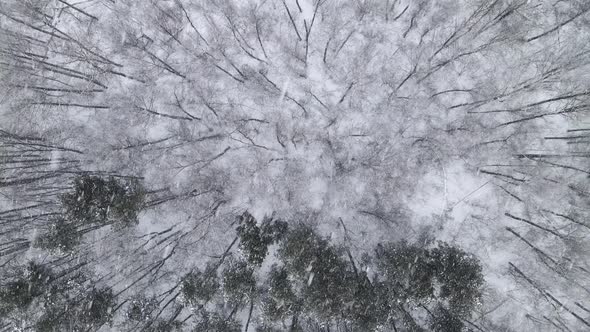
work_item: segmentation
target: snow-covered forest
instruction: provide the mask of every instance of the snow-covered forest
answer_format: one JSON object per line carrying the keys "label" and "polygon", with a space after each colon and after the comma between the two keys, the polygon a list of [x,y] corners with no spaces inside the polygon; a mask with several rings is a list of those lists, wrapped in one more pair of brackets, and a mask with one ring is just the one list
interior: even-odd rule
{"label": "snow-covered forest", "polygon": [[581,0],[1,0],[0,5],[0,331],[258,331],[441,331],[590,331],[590,2]]}

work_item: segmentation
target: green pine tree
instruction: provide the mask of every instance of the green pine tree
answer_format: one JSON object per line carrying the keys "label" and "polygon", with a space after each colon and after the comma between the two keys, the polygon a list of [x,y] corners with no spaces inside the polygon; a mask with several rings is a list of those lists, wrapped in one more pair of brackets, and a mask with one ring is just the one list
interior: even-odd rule
{"label": "green pine tree", "polygon": [[222,287],[225,299],[230,306],[240,307],[244,304],[246,299],[252,300],[256,292],[256,282],[253,269],[248,265],[246,261],[235,259],[230,259],[229,262],[224,269],[222,273]]}
{"label": "green pine tree", "polygon": [[55,220],[51,223],[47,232],[39,236],[35,241],[34,246],[51,251],[62,252],[70,252],[78,246],[81,240],[81,236],[75,224],[67,221],[63,217]]}
{"label": "green pine tree", "polygon": [[105,179],[95,176],[82,175],[74,180],[74,187],[73,192],[62,195],[62,202],[66,212],[66,216],[73,221],[86,224],[107,224],[115,221],[119,226],[127,226],[137,223],[137,214],[143,205],[145,198],[145,191],[140,183],[136,180],[120,180],[113,178]]}

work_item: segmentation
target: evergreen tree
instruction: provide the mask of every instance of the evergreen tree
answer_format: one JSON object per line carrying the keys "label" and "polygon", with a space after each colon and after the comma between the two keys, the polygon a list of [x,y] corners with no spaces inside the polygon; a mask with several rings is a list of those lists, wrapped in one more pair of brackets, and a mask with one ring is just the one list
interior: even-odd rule
{"label": "evergreen tree", "polygon": [[272,244],[280,240],[287,230],[287,224],[282,221],[269,218],[265,218],[259,228],[256,219],[248,212],[246,212],[239,217],[239,225],[236,230],[240,239],[239,247],[246,257],[247,261],[253,265],[261,265],[268,253],[268,247]]}
{"label": "evergreen tree", "polygon": [[174,321],[170,321],[167,319],[158,319],[158,320],[154,322],[148,327],[143,329],[143,331],[150,332],[174,332],[179,331],[177,332],[183,331],[183,323],[179,321],[173,320]]}
{"label": "evergreen tree", "polygon": [[79,331],[95,331],[99,329],[104,325],[112,322],[113,316],[113,311],[117,304],[114,296],[111,290],[104,288],[93,288],[89,291],[85,291],[77,294],[75,290],[71,288],[69,294],[64,293],[61,302],[46,305],[46,310],[35,325],[36,331],[44,332]]}
{"label": "evergreen tree", "polygon": [[432,314],[432,318],[430,322],[430,326],[433,331],[440,332],[456,332],[464,330],[464,325],[460,318],[459,318],[444,307],[443,305],[438,305]]}
{"label": "evergreen tree", "polygon": [[282,321],[291,316],[296,315],[300,312],[302,301],[298,298],[293,289],[286,268],[273,265],[269,273],[267,284],[267,291],[263,299],[262,305],[265,316],[272,321]]}
{"label": "evergreen tree", "polygon": [[66,321],[72,317],[66,317],[63,311],[59,307],[55,306],[48,306],[35,325],[35,331],[40,332],[59,332],[64,330],[63,326],[66,326]]}
{"label": "evergreen tree", "polygon": [[113,317],[113,310],[116,305],[116,300],[111,290],[105,288],[101,289],[93,288],[86,296],[85,300],[78,315],[79,321],[89,328],[97,328],[111,321]]}
{"label": "evergreen tree", "polygon": [[158,302],[156,298],[136,297],[132,299],[131,298],[129,306],[126,313],[127,318],[133,321],[142,322],[146,322],[152,320],[152,314],[158,307]]}
{"label": "evergreen tree", "polygon": [[[228,257],[223,264],[211,263],[203,270],[197,270],[186,275],[181,282],[181,296],[201,317],[195,327],[195,331],[240,331],[241,327],[235,317],[249,303],[263,314],[253,326],[259,331],[327,331],[332,328],[365,331],[375,331],[392,328],[402,331],[422,331],[426,329],[443,332],[464,331],[463,319],[468,318],[479,299],[483,278],[478,260],[459,249],[443,243],[431,249],[402,242],[379,245],[373,255],[365,254],[357,264],[347,247],[332,244],[329,238],[322,237],[311,227],[304,225],[289,226],[267,219],[259,226],[249,214],[244,214],[237,229],[246,258]],[[47,310],[35,326],[39,331],[92,330],[111,322],[116,301],[110,289],[94,289],[87,293],[74,291],[60,299],[47,301]],[[27,306],[34,298],[46,293],[52,275],[40,266],[31,265],[26,278],[9,283],[11,291],[2,291],[0,299],[14,303],[11,308]],[[155,321],[151,314],[158,306],[156,298],[132,298],[125,313],[130,321],[147,323],[145,331],[175,331],[183,329],[181,322],[162,319]],[[263,277],[255,271],[267,258],[268,245],[278,243],[277,261]],[[225,303],[207,306],[220,289]],[[68,315],[57,309],[67,307],[78,308]],[[66,294],[67,288],[52,290],[57,294]],[[264,250],[254,249],[259,243]],[[265,285],[259,289],[256,284]]]}
{"label": "evergreen tree", "polygon": [[74,188],[73,192],[62,195],[62,202],[66,212],[66,216],[73,221],[88,224],[96,223],[99,224],[107,224],[111,222],[118,222],[119,226],[125,226],[137,223],[137,214],[144,202],[145,196],[145,191],[141,185],[137,180],[118,180],[114,178],[110,178],[106,180],[96,176],[83,175],[74,180]]}
{"label": "evergreen tree", "polygon": [[230,259],[229,263],[222,272],[222,283],[225,300],[232,306],[239,307],[244,304],[245,298],[253,299],[256,291],[256,282],[253,269],[248,265],[246,261],[234,259]]}
{"label": "evergreen tree", "polygon": [[92,329],[93,325],[89,326],[84,322],[88,321],[82,317],[92,298],[89,294],[87,289],[89,281],[88,275],[83,271],[75,270],[52,281],[50,287],[43,295],[43,313],[35,325],[35,331],[44,332],[79,331],[84,331]]}
{"label": "evergreen tree", "polygon": [[405,301],[409,299],[420,301],[428,301],[433,295],[434,290],[433,285],[434,271],[428,254],[428,250],[407,244],[404,240],[403,242],[387,244],[381,247],[376,250],[375,262],[378,273],[378,279],[382,281],[383,287],[386,287],[391,300],[398,300]]}
{"label": "evergreen tree", "polygon": [[208,313],[206,312],[196,325],[193,330],[195,332],[241,332],[242,326],[234,319],[230,318],[226,318],[216,313]]}
{"label": "evergreen tree", "polygon": [[48,231],[37,238],[35,242],[35,246],[46,250],[62,252],[70,252],[80,243],[81,237],[75,224],[67,221],[60,217],[51,224]]}
{"label": "evergreen tree", "polygon": [[22,310],[27,308],[33,301],[37,297],[48,291],[50,283],[53,277],[53,272],[49,269],[41,265],[34,262],[29,262],[22,272],[12,280],[3,285],[0,291],[0,317],[6,315],[12,311],[17,309]]}
{"label": "evergreen tree", "polygon": [[328,326],[334,322],[361,330],[372,331],[388,326],[404,327],[415,331],[422,330],[423,323],[416,312],[428,307],[436,309],[430,324],[438,328],[462,326],[461,318],[470,314],[479,296],[483,282],[480,266],[477,260],[458,249],[445,244],[431,250],[402,242],[377,246],[374,257],[365,257],[364,264],[373,265],[375,273],[372,281],[366,271],[358,270],[351,255],[344,248],[332,245],[329,240],[316,234],[312,228],[304,225],[291,228],[279,245],[278,257],[285,266],[272,268],[269,279],[271,287],[265,298],[264,307],[266,316],[270,319],[284,319],[289,315],[295,317],[300,313],[286,308],[296,308],[307,317],[308,323],[318,319],[318,326]]}
{"label": "evergreen tree", "polygon": [[216,271],[214,266],[209,264],[204,271],[195,271],[188,274],[183,278],[181,291],[185,300],[190,304],[200,306],[211,300],[220,287]]}
{"label": "evergreen tree", "polygon": [[481,288],[484,282],[481,266],[476,258],[455,247],[450,246],[445,243],[441,243],[438,247],[433,249],[431,253],[434,269],[436,277],[440,284],[440,298],[448,299],[449,309],[453,314],[463,317],[469,315],[473,308],[478,302],[480,298]]}
{"label": "evergreen tree", "polygon": [[[431,320],[431,327],[441,331],[461,331],[461,319],[470,315],[480,296],[483,279],[481,272],[481,267],[476,259],[459,249],[444,243],[430,250],[402,242],[379,247],[376,251],[376,264],[379,281],[378,285],[386,290],[389,303],[407,303],[414,307],[434,306],[435,310]],[[400,316],[411,324],[410,317],[404,313],[404,306],[398,307],[402,312]]]}
{"label": "evergreen tree", "polygon": [[269,237],[262,233],[259,227],[257,226],[257,222],[252,215],[246,212],[239,218],[239,225],[236,230],[240,239],[239,248],[244,254],[249,263],[255,265],[260,265],[266,257],[269,244],[273,241]]}
{"label": "evergreen tree", "polygon": [[354,275],[349,264],[343,257],[343,249],[330,245],[328,240],[316,234],[311,227],[300,225],[291,230],[280,244],[279,257],[284,264],[286,270],[295,282],[295,287],[300,290],[300,295],[303,301],[303,310],[317,314],[322,319],[329,320],[339,316],[342,312],[342,303],[350,303],[353,299],[353,292]]}
{"label": "evergreen tree", "polygon": [[271,243],[276,243],[282,240],[286,235],[289,229],[288,227],[288,223],[284,221],[279,219],[275,219],[271,217],[265,217],[261,225],[261,233],[263,234],[271,240]]}
{"label": "evergreen tree", "polygon": [[365,271],[360,271],[358,276],[355,277],[355,282],[351,283],[352,299],[350,305],[344,308],[344,316],[350,318],[350,323],[354,326],[355,330],[366,331],[374,331],[383,326],[386,326],[388,316],[392,310],[391,306],[388,301],[386,288],[379,284],[373,285]]}

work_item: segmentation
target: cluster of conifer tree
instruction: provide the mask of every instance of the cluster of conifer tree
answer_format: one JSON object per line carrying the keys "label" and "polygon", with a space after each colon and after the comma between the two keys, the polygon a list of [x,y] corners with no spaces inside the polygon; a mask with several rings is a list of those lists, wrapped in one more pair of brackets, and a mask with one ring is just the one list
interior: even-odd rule
{"label": "cluster of conifer tree", "polygon": [[96,287],[89,272],[84,268],[87,262],[71,264],[76,258],[75,252],[81,244],[84,234],[105,226],[112,225],[115,230],[134,225],[137,221],[137,215],[144,202],[145,194],[142,185],[136,180],[131,181],[112,178],[105,179],[98,176],[82,175],[74,179],[72,189],[61,197],[61,212],[53,217],[52,223],[34,239],[33,245],[40,249],[62,255],[64,259],[48,263],[29,261],[26,266],[15,268],[0,289],[0,316],[7,320],[31,308],[43,309],[36,322],[27,327],[36,331],[83,331],[96,330],[113,319],[117,301],[112,289],[107,287]]}
{"label": "cluster of conifer tree", "polygon": [[[256,320],[257,331],[329,331],[331,327],[348,331],[405,330],[461,331],[465,328],[481,294],[483,279],[479,262],[461,250],[443,243],[433,248],[425,248],[403,242],[379,245],[372,254],[365,254],[357,261],[347,247],[335,244],[306,224],[292,223],[267,218],[259,224],[249,213],[241,216],[237,231],[239,238],[239,254],[227,258],[223,264],[210,263],[204,270],[192,272],[185,277],[182,287],[184,299],[188,304],[198,309],[203,318],[202,331],[239,331],[243,329],[237,319],[231,320],[240,310],[248,310],[247,324],[251,323],[253,310],[259,314]],[[229,312],[225,319],[220,319],[214,308],[228,308]]]}
{"label": "cluster of conifer tree", "polygon": [[[31,327],[38,331],[92,331],[112,323],[119,312],[129,326],[142,326],[149,331],[193,330],[198,331],[241,331],[252,327],[259,331],[328,331],[333,328],[355,331],[391,330],[396,331],[462,331],[468,324],[472,312],[480,300],[483,277],[478,260],[457,248],[441,243],[434,247],[424,247],[403,242],[379,244],[372,253],[365,253],[356,259],[349,248],[321,235],[310,224],[266,218],[260,222],[247,212],[238,217],[235,240],[220,258],[212,260],[203,269],[195,269],[179,278],[180,295],[175,301],[177,315],[164,319],[159,317],[161,302],[154,297],[135,295],[131,298],[119,299],[113,287],[98,287],[82,263],[64,269],[54,262],[50,265],[32,261],[22,268],[16,270],[0,290],[0,316],[7,316],[30,309],[34,302],[41,313]],[[110,225],[115,232],[134,225],[145,198],[145,191],[139,182],[83,175],[74,180],[72,190],[61,196],[62,214],[35,242],[38,248],[63,253],[74,251],[83,241],[83,235],[90,230]],[[175,320],[184,309],[192,311],[192,326],[186,321]],[[71,259],[76,255],[65,255]]]}

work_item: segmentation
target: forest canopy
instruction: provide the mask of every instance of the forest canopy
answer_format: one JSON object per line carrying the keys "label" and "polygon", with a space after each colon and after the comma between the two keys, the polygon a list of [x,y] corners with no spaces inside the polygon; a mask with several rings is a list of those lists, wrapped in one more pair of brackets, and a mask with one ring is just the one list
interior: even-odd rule
{"label": "forest canopy", "polygon": [[0,331],[470,331],[582,331],[590,329],[590,167],[590,117],[590,2],[580,0],[47,0],[1,0],[0,5]]}

